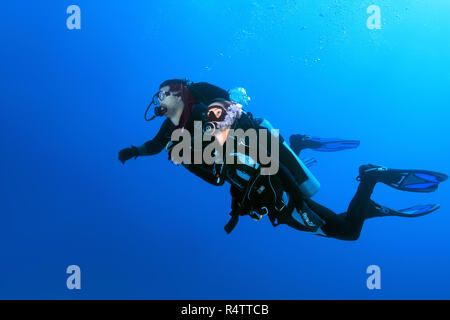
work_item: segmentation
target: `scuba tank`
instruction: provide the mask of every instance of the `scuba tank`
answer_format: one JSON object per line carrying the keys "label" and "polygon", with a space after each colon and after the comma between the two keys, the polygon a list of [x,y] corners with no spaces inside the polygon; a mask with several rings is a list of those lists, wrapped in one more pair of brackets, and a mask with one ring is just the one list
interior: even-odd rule
{"label": "scuba tank", "polygon": [[[279,160],[281,164],[283,160],[290,163],[291,167],[295,166],[297,170],[291,173],[298,188],[301,193],[302,197],[306,198],[310,198],[320,190],[320,184],[308,168],[298,157],[292,150],[288,144],[284,141],[280,146],[280,158]],[[258,119],[257,121],[259,126],[266,129],[270,132],[274,129],[272,125],[265,119]]]}
{"label": "scuba tank", "polygon": [[[297,156],[286,142],[283,142],[279,149],[283,148],[285,158],[289,159],[291,164],[297,168],[299,172],[293,172],[293,177],[294,177],[299,190],[304,198],[309,198],[319,191],[320,187],[320,184],[305,164]],[[230,100],[239,103],[244,107],[248,106],[251,99],[243,87],[237,87],[229,90]],[[260,127],[267,129],[269,133],[275,128],[265,119],[255,119]]]}

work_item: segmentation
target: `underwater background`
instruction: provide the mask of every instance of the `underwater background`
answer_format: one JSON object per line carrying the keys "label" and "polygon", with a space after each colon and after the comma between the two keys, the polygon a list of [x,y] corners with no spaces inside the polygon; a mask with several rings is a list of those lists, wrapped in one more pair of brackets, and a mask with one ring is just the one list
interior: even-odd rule
{"label": "underwater background", "polygon": [[[163,79],[186,77],[195,82],[206,81],[227,89],[243,86],[252,99],[247,110],[259,117],[265,117],[287,138],[294,133],[362,140],[359,148],[335,153],[302,152],[302,156],[315,156],[319,162],[311,169],[323,186],[313,199],[337,212],[345,211],[356,190],[359,165],[373,163],[395,168],[429,169],[449,174],[450,58],[450,2],[446,0],[296,1],[199,1],[99,1],[76,1],[4,2],[0,8],[1,62],[1,147],[0,298],[11,299],[450,299],[450,229],[450,185],[443,183],[435,194],[406,193],[378,184],[372,198],[379,203],[396,208],[439,202],[442,209],[418,219],[382,218],[367,220],[358,241],[348,242],[314,236],[282,225],[274,229],[267,218],[257,222],[244,216],[230,236],[223,231],[230,209],[229,186],[213,187],[167,160],[167,153],[121,163],[117,159],[118,150],[150,140],[158,130],[162,120],[144,122],[144,111]],[[67,290],[67,266],[78,265],[81,269],[81,290]],[[74,4],[81,8],[81,30],[67,29],[67,6]],[[381,272],[381,290],[369,290],[366,284],[369,265],[379,265]],[[368,6],[377,5],[381,10],[381,29],[368,29]]]}

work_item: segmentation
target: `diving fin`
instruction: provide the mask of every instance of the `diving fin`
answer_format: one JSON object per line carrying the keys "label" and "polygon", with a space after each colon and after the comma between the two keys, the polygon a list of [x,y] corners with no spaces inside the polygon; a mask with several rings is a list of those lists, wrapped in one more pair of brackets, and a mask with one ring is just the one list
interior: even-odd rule
{"label": "diving fin", "polygon": [[412,170],[390,169],[382,166],[370,165],[364,165],[359,168],[359,175],[357,179],[359,181],[366,179],[372,179],[373,182],[381,182],[386,184],[389,186],[399,190],[413,192],[419,192],[426,193],[435,191],[440,183],[448,179],[447,175],[442,173],[424,170]]}
{"label": "diving fin", "polygon": [[439,209],[440,205],[436,204],[418,205],[409,208],[398,210],[394,210],[390,208],[381,205],[373,201],[370,202],[374,205],[374,210],[370,211],[368,218],[380,217],[393,216],[406,217],[410,218],[423,216],[433,212]]}
{"label": "diving fin", "polygon": [[335,152],[350,149],[356,148],[360,145],[360,141],[356,140],[346,140],[335,138],[323,138],[313,137],[306,135],[295,134],[289,137],[291,147],[296,154],[300,153],[301,150],[306,149],[310,149],[321,152]]}

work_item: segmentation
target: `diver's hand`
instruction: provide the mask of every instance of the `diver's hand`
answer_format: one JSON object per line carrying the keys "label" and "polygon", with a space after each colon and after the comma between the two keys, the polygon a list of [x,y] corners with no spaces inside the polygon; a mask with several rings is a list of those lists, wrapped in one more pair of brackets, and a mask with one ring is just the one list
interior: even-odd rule
{"label": "diver's hand", "polygon": [[134,146],[129,147],[131,148],[126,148],[120,151],[118,157],[118,158],[122,163],[123,164],[128,160],[134,157],[135,159],[138,157],[139,153],[138,148]]}

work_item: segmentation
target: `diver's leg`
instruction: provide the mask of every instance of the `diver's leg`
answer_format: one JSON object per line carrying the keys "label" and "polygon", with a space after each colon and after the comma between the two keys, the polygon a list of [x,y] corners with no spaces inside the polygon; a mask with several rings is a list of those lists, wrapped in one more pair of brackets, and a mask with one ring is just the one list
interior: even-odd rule
{"label": "diver's leg", "polygon": [[370,199],[373,190],[376,183],[369,181],[362,181],[360,184],[356,193],[350,204],[347,212],[342,214],[337,214],[325,207],[311,200],[306,200],[307,205],[326,222],[322,229],[327,236],[343,240],[353,241],[358,239],[365,219],[376,209]]}

